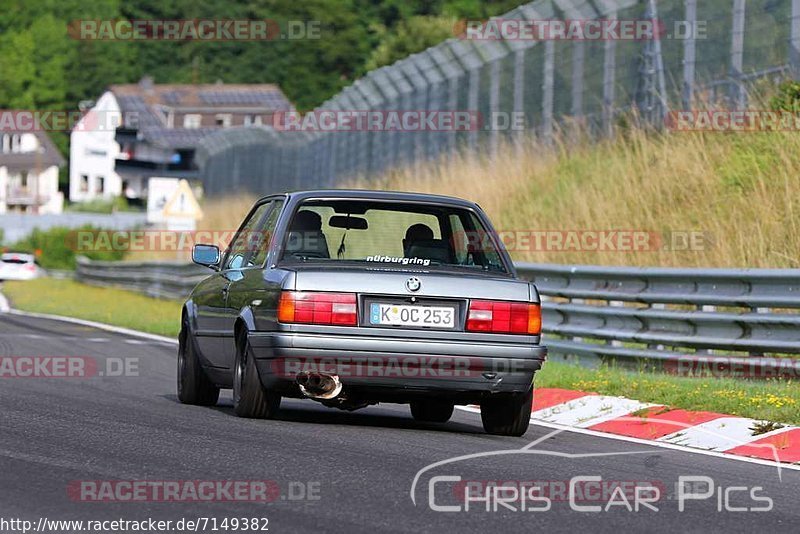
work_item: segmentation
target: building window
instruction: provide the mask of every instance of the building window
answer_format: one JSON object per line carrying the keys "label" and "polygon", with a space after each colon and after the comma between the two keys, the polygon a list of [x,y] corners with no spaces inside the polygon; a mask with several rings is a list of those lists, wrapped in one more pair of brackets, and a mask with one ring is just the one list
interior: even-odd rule
{"label": "building window", "polygon": [[12,134],[10,138],[10,153],[19,153],[21,150],[21,136],[18,134]]}
{"label": "building window", "polygon": [[248,114],[244,116],[244,125],[247,126],[256,125],[260,125],[262,124],[261,115],[256,115]]}
{"label": "building window", "polygon": [[232,118],[231,114],[217,114],[215,117],[216,126],[221,127],[231,127]]}
{"label": "building window", "polygon": [[191,129],[196,129],[201,127],[202,120],[202,116],[198,114],[186,114],[184,117],[183,124],[184,128]]}
{"label": "building window", "polygon": [[80,192],[81,192],[85,193],[89,191],[89,180],[88,175],[82,174],[81,176],[80,174],[79,188]]}
{"label": "building window", "polygon": [[95,185],[96,193],[100,194],[104,194],[105,182],[105,178],[102,176],[96,176],[96,181]]}

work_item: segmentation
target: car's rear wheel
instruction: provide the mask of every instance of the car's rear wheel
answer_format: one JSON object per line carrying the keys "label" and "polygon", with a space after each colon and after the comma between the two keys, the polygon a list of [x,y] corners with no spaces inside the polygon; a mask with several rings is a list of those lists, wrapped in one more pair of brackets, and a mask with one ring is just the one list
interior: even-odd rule
{"label": "car's rear wheel", "polygon": [[261,383],[250,346],[246,334],[241,334],[237,342],[237,352],[235,361],[233,383],[233,391],[234,411],[238,417],[267,419],[276,417],[281,400],[280,395],[265,389]]}
{"label": "car's rear wheel", "polygon": [[220,390],[207,376],[200,364],[193,340],[187,324],[184,323],[179,338],[179,346],[177,366],[177,386],[178,398],[181,403],[204,406],[214,406],[218,401]]}
{"label": "car's rear wheel", "polygon": [[485,431],[490,434],[508,436],[523,436],[528,429],[532,407],[533,393],[533,387],[527,393],[512,395],[499,395],[488,398],[481,402],[481,418]]}
{"label": "car's rear wheel", "polygon": [[413,418],[418,421],[437,423],[446,423],[451,417],[454,410],[454,404],[449,402],[436,400],[428,401],[415,401],[410,404]]}

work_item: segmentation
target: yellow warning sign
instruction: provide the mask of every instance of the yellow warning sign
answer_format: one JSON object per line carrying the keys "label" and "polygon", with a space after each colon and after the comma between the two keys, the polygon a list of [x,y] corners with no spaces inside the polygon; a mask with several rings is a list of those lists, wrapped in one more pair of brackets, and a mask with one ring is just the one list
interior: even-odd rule
{"label": "yellow warning sign", "polygon": [[203,213],[195,196],[189,184],[185,179],[181,179],[176,190],[170,198],[165,204],[162,212],[163,216],[169,218],[185,218],[197,220],[202,219]]}

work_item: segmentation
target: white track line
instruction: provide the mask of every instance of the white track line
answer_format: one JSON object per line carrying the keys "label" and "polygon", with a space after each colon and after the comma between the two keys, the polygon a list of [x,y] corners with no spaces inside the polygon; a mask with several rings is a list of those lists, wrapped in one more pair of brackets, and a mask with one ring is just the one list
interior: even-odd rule
{"label": "white track line", "polygon": [[10,309],[7,313],[14,315],[28,317],[53,320],[75,324],[99,329],[111,332],[174,345],[178,345],[178,340],[175,338],[146,333],[130,329],[97,322],[63,316],[22,311],[14,309]]}

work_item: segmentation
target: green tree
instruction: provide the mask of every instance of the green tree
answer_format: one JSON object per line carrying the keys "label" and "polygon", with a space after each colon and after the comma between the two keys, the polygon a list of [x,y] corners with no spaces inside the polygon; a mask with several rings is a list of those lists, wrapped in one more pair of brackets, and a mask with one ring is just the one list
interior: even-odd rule
{"label": "green tree", "polygon": [[379,45],[375,48],[365,64],[365,72],[393,63],[410,55],[424,50],[454,36],[455,32],[456,19],[449,17],[415,16],[400,22],[394,31],[382,30],[383,37]]}

